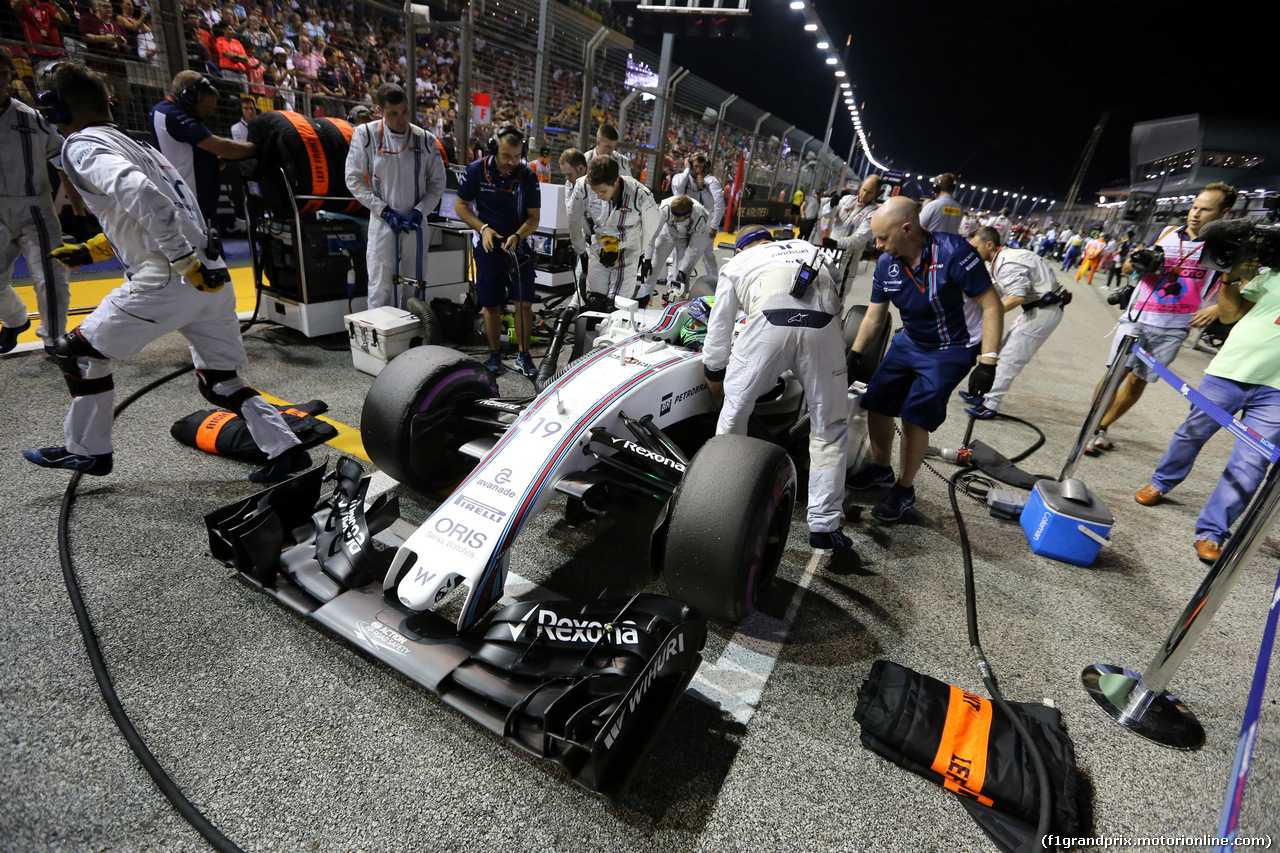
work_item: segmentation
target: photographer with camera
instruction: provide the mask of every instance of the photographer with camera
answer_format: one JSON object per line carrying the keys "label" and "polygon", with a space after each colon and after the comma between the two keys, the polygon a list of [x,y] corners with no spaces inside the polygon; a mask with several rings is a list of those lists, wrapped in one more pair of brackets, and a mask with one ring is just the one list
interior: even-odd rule
{"label": "photographer with camera", "polygon": [[[1224,217],[1236,202],[1236,188],[1217,181],[1206,186],[1193,203],[1184,226],[1167,228],[1148,246],[1134,249],[1122,269],[1127,276],[1137,270],[1143,276],[1133,290],[1113,339],[1108,364],[1116,357],[1120,340],[1127,335],[1135,335],[1140,345],[1167,367],[1173,362],[1192,325],[1206,325],[1218,317],[1217,307],[1205,308],[1219,274],[1203,266],[1200,261],[1203,244],[1199,231],[1208,224]],[[1136,403],[1149,383],[1157,379],[1157,375],[1134,355],[1129,354],[1119,388],[1102,416],[1098,429],[1085,446],[1084,452],[1091,456],[1114,449],[1106,431]]]}
{"label": "photographer with camera", "polygon": [[[1203,263],[1224,272],[1219,301],[1221,317],[1226,322],[1238,322],[1230,338],[1207,367],[1199,391],[1227,412],[1237,414],[1246,426],[1273,443],[1280,443],[1280,271],[1280,234],[1274,226],[1255,226],[1245,219],[1215,222],[1204,229]],[[1214,491],[1196,521],[1195,546],[1198,558],[1207,563],[1216,561],[1233,522],[1241,515],[1266,474],[1267,462],[1259,453],[1238,441]],[[1177,430],[1149,483],[1134,495],[1138,503],[1153,507],[1188,475],[1200,450],[1221,425],[1195,405]],[[1260,265],[1273,268],[1254,278]]]}

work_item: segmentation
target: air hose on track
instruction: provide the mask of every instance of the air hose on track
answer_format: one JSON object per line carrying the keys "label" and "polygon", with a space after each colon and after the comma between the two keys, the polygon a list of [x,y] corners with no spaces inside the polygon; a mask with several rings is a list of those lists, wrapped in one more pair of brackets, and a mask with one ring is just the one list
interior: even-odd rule
{"label": "air hose on track", "polygon": [[[219,853],[242,853],[241,848],[221,833],[185,795],[164,769],[134,727],[116,693],[91,620],[84,603],[71,554],[69,536],[69,519],[82,473],[74,472],[65,490],[59,513],[57,538],[59,557],[64,580],[95,679],[110,713],[134,754],[160,790],[182,817]],[[145,385],[130,395],[115,407],[112,418],[117,418],[129,405],[156,388],[195,369],[189,364]],[[257,322],[257,307],[255,303],[254,318],[240,328],[241,335]]]}
{"label": "air hose on track", "polygon": [[[1052,810],[1052,789],[1044,759],[1037,745],[1020,717],[1003,697],[980,644],[976,608],[976,593],[971,549],[967,529],[957,499],[958,488],[966,488],[960,482],[980,469],[970,464],[959,469],[947,479],[949,499],[959,532],[964,575],[966,621],[969,645],[977,660],[979,673],[993,702],[1009,721],[1026,747],[1034,767],[1039,791],[1038,818],[1035,839],[1036,849],[1044,849],[1043,840],[1049,833]],[[1031,422],[998,413],[998,417],[1028,426],[1038,434],[1037,441],[1009,461],[1015,463],[1027,458],[1045,443],[1044,433]],[[965,439],[966,445],[975,420],[971,417]],[[936,474],[936,470],[928,466]]]}

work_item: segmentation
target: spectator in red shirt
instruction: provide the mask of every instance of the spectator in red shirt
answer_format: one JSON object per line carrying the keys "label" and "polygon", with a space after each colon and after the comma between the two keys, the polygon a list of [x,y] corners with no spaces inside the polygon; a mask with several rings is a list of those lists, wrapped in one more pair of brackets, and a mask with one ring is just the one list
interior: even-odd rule
{"label": "spectator in red shirt", "polygon": [[216,38],[215,44],[220,72],[223,78],[243,83],[247,81],[246,72],[249,60],[242,44],[234,35],[234,30],[226,23],[215,25],[214,33]]}
{"label": "spectator in red shirt", "polygon": [[[87,43],[92,53],[113,57],[122,57],[129,54],[129,44],[124,30],[113,18],[110,0],[94,0],[91,12],[80,15],[79,29],[82,39]],[[114,61],[95,60],[90,58],[88,65],[95,70],[112,74],[121,74],[124,70]]]}
{"label": "spectator in red shirt", "polygon": [[58,31],[58,23],[71,23],[71,18],[65,10],[45,0],[12,0],[11,5],[23,29],[27,52],[35,57],[42,58],[63,57],[65,53],[61,37]]}

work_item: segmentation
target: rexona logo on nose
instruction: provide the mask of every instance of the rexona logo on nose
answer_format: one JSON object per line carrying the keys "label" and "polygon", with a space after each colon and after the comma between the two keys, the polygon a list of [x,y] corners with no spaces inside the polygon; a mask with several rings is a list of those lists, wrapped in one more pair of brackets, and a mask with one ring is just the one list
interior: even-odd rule
{"label": "rexona logo on nose", "polygon": [[608,634],[612,636],[612,642],[627,645],[638,645],[640,640],[635,621],[625,620],[616,624],[561,616],[546,607],[528,613],[520,623],[509,625],[513,639],[518,639],[530,617],[536,611],[536,634],[557,642],[572,643],[597,643]]}

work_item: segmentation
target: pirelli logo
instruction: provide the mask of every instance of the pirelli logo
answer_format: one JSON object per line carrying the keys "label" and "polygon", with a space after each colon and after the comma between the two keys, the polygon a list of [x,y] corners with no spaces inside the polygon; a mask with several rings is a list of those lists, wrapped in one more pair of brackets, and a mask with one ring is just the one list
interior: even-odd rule
{"label": "pirelli logo", "polygon": [[507,513],[470,498],[464,494],[454,499],[454,503],[462,508],[495,522],[499,522],[503,520]]}

